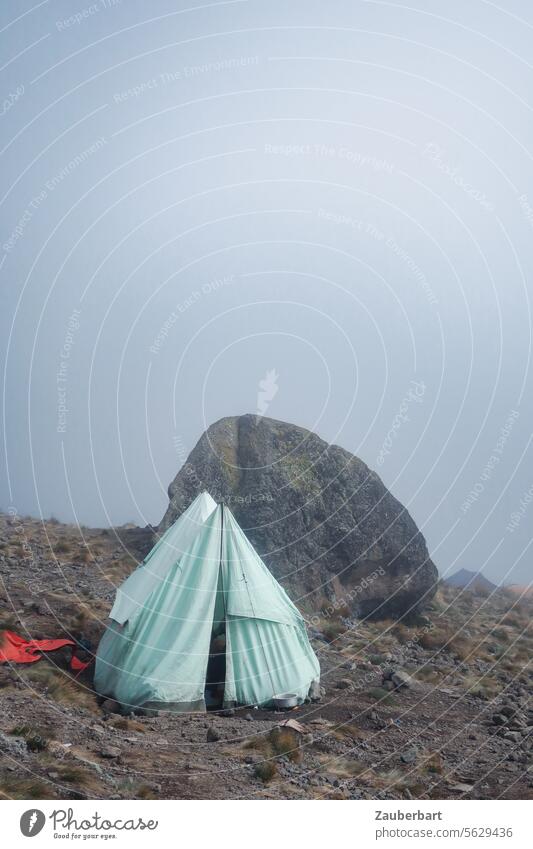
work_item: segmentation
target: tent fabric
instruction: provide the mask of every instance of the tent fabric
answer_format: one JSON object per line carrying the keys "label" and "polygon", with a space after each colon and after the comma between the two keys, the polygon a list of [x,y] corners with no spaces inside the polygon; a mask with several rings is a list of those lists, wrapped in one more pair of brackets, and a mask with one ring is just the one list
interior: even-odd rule
{"label": "tent fabric", "polygon": [[310,649],[304,624],[295,627],[263,619],[237,618],[230,616],[227,621],[227,662],[231,666],[226,675],[225,703],[230,704],[234,702],[251,705],[269,704],[274,695],[295,694],[300,702],[307,698],[311,682],[318,679],[320,672],[317,659]]}
{"label": "tent fabric", "polygon": [[117,590],[114,604],[109,615],[116,623],[123,624],[134,615],[139,606],[144,604],[154,589],[158,586],[182,555],[190,546],[205,521],[216,508],[216,503],[207,492],[202,492],[160,539],[140,565]]}
{"label": "tent fabric", "polygon": [[220,533],[212,521],[215,512],[206,522],[202,533],[197,536],[190,548],[169,571],[164,580],[158,583],[145,603],[121,629],[115,624],[104,636],[98,649],[95,671],[95,689],[102,694],[111,695],[123,705],[133,706],[156,702],[167,703],[199,704],[203,707],[206,674],[214,615],[219,566]]}
{"label": "tent fabric", "polygon": [[227,595],[227,614],[237,617],[264,619],[290,625],[301,623],[303,619],[299,611],[265,565],[239,526],[229,509],[225,507],[222,559],[222,566],[224,585]]}
{"label": "tent fabric", "polygon": [[212,635],[225,626],[226,642],[226,677],[224,691],[224,704],[268,705],[277,694],[294,693],[301,702],[307,696],[310,685],[321,676],[318,661],[310,645],[302,616],[257,554],[227,507],[219,505],[206,520],[189,548],[156,585],[147,599],[122,626],[114,620],[104,635],[98,649],[95,673],[95,690],[129,707],[154,707],[175,710],[205,709],[206,676]]}

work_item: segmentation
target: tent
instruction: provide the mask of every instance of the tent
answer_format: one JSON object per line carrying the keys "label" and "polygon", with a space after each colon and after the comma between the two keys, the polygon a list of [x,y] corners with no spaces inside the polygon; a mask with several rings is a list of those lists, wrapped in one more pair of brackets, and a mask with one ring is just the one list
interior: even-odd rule
{"label": "tent", "polygon": [[171,567],[146,600],[122,627],[113,621],[101,640],[96,659],[95,688],[100,694],[117,700],[126,709],[204,710],[215,689],[221,692],[219,706],[249,705],[270,706],[274,698],[291,692],[301,703],[320,674],[318,661],[309,643],[303,617],[262,561],[226,506],[220,504],[208,517],[188,549]]}
{"label": "tent", "polygon": [[142,563],[117,590],[115,601],[109,616],[116,622],[122,625],[133,616],[138,607],[146,602],[153,590],[158,586],[195,538],[204,522],[216,508],[216,503],[208,492],[202,492],[189,506],[159,540]]}

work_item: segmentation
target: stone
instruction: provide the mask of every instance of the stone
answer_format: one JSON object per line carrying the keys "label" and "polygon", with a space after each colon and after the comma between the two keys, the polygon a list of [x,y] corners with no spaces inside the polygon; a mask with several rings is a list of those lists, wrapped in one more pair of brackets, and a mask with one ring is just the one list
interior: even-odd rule
{"label": "stone", "polygon": [[279,727],[284,728],[289,728],[301,734],[306,734],[307,730],[305,726],[301,723],[294,719],[291,718],[280,722]]}
{"label": "stone", "polygon": [[515,743],[520,743],[522,740],[522,734],[518,731],[507,731],[504,735],[504,739],[511,741]]}
{"label": "stone", "polygon": [[400,757],[401,761],[406,764],[411,764],[416,762],[418,755],[417,751],[413,748],[402,753]]}
{"label": "stone", "polygon": [[207,742],[216,742],[220,740],[220,735],[213,726],[208,727],[207,736]]}
{"label": "stone", "polygon": [[394,670],[391,676],[391,680],[393,684],[396,688],[405,688],[409,689],[414,687],[416,682],[415,683],[414,679],[404,670],[400,668],[395,670]]}
{"label": "stone", "polygon": [[100,751],[100,756],[106,759],[115,759],[121,756],[121,751],[118,747],[112,746],[105,746]]}
{"label": "stone", "polygon": [[109,714],[121,713],[121,708],[120,704],[116,701],[111,699],[107,699],[102,703],[101,708],[104,713]]}
{"label": "stone", "polygon": [[267,566],[293,597],[316,597],[316,587],[336,584],[334,593],[348,605],[356,616],[397,617],[404,615],[415,616],[436,592],[438,573],[428,554],[425,540],[407,511],[387,489],[377,474],[358,458],[339,446],[329,445],[315,434],[298,426],[251,414],[220,419],[204,433],[169,487],[169,506],[159,527],[159,533],[166,531],[199,493],[206,488],[218,502],[225,500],[249,539],[259,552],[272,552],[264,555]]}
{"label": "stone", "polygon": [[27,755],[28,751],[25,740],[24,739],[8,735],[0,731],[0,752],[6,753],[10,756],[18,759],[23,758]]}
{"label": "stone", "polygon": [[343,678],[338,681],[336,685],[337,689],[348,689],[352,687],[352,683],[351,679],[345,678]]}

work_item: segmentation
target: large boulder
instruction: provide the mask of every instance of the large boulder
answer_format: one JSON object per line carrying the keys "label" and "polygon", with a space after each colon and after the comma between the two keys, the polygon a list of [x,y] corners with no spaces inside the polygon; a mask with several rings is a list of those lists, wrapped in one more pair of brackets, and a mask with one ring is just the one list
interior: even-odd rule
{"label": "large boulder", "polygon": [[310,611],[323,607],[330,611],[348,606],[356,615],[382,617],[414,616],[434,594],[438,577],[436,568],[429,557],[425,541],[408,512],[389,492],[377,474],[351,453],[336,445],[329,445],[315,434],[298,426],[253,415],[222,418],[204,433],[169,488],[169,506],[159,527],[160,532],[166,530],[198,494],[206,488],[216,500],[226,503],[253,544],[277,578],[301,607]]}

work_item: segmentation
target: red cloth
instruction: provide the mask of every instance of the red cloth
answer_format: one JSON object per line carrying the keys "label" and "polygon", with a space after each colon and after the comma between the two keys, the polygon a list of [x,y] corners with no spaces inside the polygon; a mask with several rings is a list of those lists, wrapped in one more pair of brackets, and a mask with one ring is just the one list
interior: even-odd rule
{"label": "red cloth", "polygon": [[32,663],[41,659],[42,655],[37,653],[40,651],[53,651],[68,645],[74,646],[76,644],[71,640],[67,639],[53,640],[25,640],[13,632],[8,631],[4,631],[0,640],[0,662]]}
{"label": "red cloth", "polygon": [[92,659],[86,662],[79,660],[73,653],[70,663],[70,668],[76,672],[80,672],[87,668],[92,662]]}

